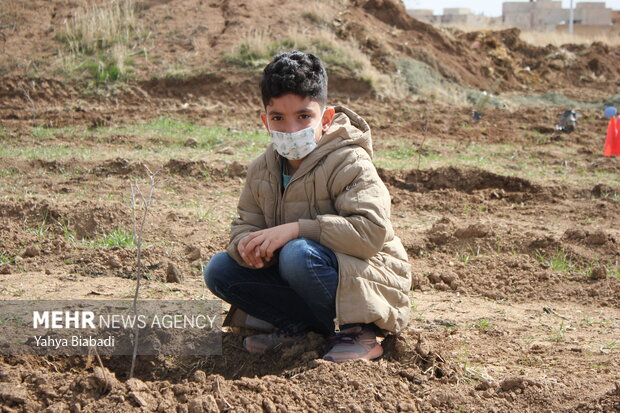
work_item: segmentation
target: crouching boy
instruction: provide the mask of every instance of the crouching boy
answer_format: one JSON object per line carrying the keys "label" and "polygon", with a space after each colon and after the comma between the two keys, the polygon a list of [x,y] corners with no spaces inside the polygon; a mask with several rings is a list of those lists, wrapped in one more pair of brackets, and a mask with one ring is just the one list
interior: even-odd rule
{"label": "crouching boy", "polygon": [[315,55],[294,51],[277,55],[265,68],[260,85],[265,112],[260,117],[273,142],[249,167],[245,184],[238,203],[238,217],[232,224],[230,240],[227,251],[215,255],[204,270],[205,285],[217,296],[256,319],[275,326],[276,332],[249,336],[244,339],[244,347],[248,352],[261,353],[303,339],[306,332],[313,331],[328,335],[329,348],[323,359],[339,362],[357,359],[374,359],[382,355],[383,349],[377,341],[377,333],[382,330],[396,334],[408,324],[409,315],[410,268],[403,245],[395,235],[390,220],[390,197],[372,162],[372,146],[370,128],[362,118],[347,108],[327,106],[327,76],[322,62]]}

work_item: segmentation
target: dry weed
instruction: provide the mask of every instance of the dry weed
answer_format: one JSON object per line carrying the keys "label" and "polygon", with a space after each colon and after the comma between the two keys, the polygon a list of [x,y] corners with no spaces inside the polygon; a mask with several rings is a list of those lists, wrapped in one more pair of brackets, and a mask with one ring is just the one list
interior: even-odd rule
{"label": "dry weed", "polygon": [[75,53],[84,53],[88,54],[107,49],[115,44],[128,44],[134,31],[138,28],[138,22],[134,12],[135,8],[134,0],[112,0],[103,6],[93,5],[79,9],[74,16],[65,22],[65,36],[71,50]]}

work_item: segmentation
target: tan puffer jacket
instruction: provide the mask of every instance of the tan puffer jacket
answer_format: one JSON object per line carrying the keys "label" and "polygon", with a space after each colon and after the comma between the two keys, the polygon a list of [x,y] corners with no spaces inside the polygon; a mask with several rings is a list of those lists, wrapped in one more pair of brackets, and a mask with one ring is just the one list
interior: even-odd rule
{"label": "tan puffer jacket", "polygon": [[246,266],[237,249],[237,243],[250,232],[296,221],[300,223],[300,236],[313,240],[333,250],[338,258],[339,270],[339,283],[336,295],[336,330],[341,324],[358,323],[375,323],[379,328],[392,332],[399,332],[409,323],[410,303],[407,295],[411,284],[411,275],[406,252],[399,238],[395,236],[390,220],[390,195],[372,163],[372,146],[370,128],[363,119],[347,108],[336,107],[336,114],[330,128],[322,137],[316,149],[306,157],[283,193],[281,189],[282,171],[281,158],[271,145],[250,165],[245,185],[238,204],[239,218],[232,223],[231,238],[227,251],[239,264]]}

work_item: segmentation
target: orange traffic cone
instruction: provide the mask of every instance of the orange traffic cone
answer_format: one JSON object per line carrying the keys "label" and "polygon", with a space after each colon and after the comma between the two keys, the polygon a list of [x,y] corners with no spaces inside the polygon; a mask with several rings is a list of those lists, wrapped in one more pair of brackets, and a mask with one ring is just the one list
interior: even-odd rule
{"label": "orange traffic cone", "polygon": [[604,156],[620,156],[620,129],[619,131],[620,123],[620,116],[611,117],[609,122],[604,150]]}

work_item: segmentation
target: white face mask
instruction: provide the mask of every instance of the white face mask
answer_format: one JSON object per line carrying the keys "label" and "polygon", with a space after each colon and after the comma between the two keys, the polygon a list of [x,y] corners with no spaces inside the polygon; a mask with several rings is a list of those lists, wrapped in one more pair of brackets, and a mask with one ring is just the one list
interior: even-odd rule
{"label": "white face mask", "polygon": [[[274,147],[279,154],[285,158],[291,160],[298,160],[303,158],[313,151],[316,148],[317,144],[315,136],[316,129],[313,125],[309,127],[292,133],[282,132],[270,130],[270,135],[271,135]],[[321,121],[322,120],[325,109],[324,109],[320,117]]]}

